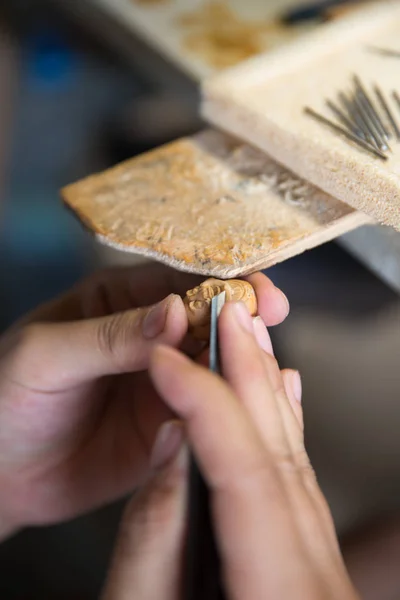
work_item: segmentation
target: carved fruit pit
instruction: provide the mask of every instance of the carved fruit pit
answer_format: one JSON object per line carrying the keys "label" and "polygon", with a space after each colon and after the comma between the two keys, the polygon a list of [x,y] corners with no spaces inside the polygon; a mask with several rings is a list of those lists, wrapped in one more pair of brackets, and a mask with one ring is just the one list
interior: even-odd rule
{"label": "carved fruit pit", "polygon": [[243,302],[247,307],[252,316],[257,315],[257,299],[253,288],[248,282],[240,280],[230,280],[226,281],[210,278],[198,286],[188,291],[184,300],[184,304],[186,309],[189,323],[189,329],[193,336],[201,340],[209,340],[211,311],[211,301],[213,297],[224,291],[226,292],[226,301]]}

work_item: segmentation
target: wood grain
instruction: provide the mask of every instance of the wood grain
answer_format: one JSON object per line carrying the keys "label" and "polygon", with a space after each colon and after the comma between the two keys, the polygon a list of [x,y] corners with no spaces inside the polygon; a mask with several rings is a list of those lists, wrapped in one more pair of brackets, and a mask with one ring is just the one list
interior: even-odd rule
{"label": "wood grain", "polygon": [[277,161],[331,195],[366,213],[382,223],[400,230],[400,143],[393,138],[391,145],[393,151],[386,162],[374,157],[304,114],[304,107],[308,106],[329,117],[326,106],[326,98],[335,99],[339,90],[347,91],[351,87],[353,74],[357,74],[371,93],[376,82],[383,90],[399,123],[400,113],[391,99],[393,88],[400,92],[399,60],[382,56],[369,50],[370,46],[399,49],[400,29],[400,5],[396,2],[383,2],[357,12],[352,16],[321,28],[300,41],[292,43],[274,52],[251,59],[216,76],[204,84],[203,115],[208,121],[266,152]]}
{"label": "wood grain", "polygon": [[101,242],[122,250],[150,257],[181,270],[226,279],[246,274],[268,267],[371,221],[367,217],[320,191],[279,166],[259,151],[222,133],[210,130],[189,138],[184,138],[135,158],[104,172],[69,186],[62,191],[65,202]]}

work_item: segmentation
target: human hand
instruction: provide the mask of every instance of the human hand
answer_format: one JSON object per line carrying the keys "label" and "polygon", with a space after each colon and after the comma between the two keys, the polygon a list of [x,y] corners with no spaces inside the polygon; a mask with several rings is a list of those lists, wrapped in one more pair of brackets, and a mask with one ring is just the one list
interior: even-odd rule
{"label": "human hand", "polygon": [[[300,401],[301,387],[298,375],[292,371],[281,372],[274,357],[260,348],[268,348],[267,332],[259,329],[255,338],[252,322],[243,305],[224,306],[220,319],[221,359],[225,381],[170,348],[160,347],[153,354],[150,371],[156,388],[171,410],[182,419],[188,439],[210,488],[215,528],[222,564],[225,587],[229,600],[287,600],[355,600],[357,596],[343,564],[330,512],[316,480],[304,447],[302,415]],[[155,455],[155,466],[164,466],[130,505],[122,524],[121,534],[103,600],[176,600],[180,598],[185,527],[186,454],[184,448],[173,458],[182,442],[183,430],[175,427],[175,442],[170,448],[170,462],[160,464]]]}
{"label": "human hand", "polygon": [[[179,348],[187,330],[187,319],[181,298],[170,293],[183,293],[199,280],[158,265],[145,266],[138,268],[107,271],[94,276],[61,298],[37,310],[11,329],[0,341],[0,537],[19,527],[52,523],[73,517],[126,494],[142,482],[148,473],[149,455],[157,430],[164,421],[171,418],[171,412],[160,399],[149,378],[147,371],[150,355],[156,343]],[[285,319],[288,309],[286,298],[265,276],[257,274],[249,278],[257,292],[261,313],[271,326]],[[150,305],[165,299],[157,308]]]}

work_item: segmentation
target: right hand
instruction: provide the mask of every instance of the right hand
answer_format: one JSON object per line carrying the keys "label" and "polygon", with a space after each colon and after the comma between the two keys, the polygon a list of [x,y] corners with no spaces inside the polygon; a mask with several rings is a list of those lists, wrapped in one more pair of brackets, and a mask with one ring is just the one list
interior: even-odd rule
{"label": "right hand", "polygon": [[[338,545],[331,515],[309,462],[304,446],[298,374],[289,370],[281,373],[274,357],[268,352],[267,333],[259,328],[255,336],[252,322],[242,305],[229,304],[224,307],[220,320],[221,353],[225,381],[171,348],[159,347],[153,354],[151,376],[159,394],[184,423],[188,440],[194,451],[211,491],[216,534],[223,565],[223,576],[228,598],[233,600],[355,600],[357,596],[345,568]],[[156,475],[128,509],[103,600],[177,600],[180,596],[181,569],[185,523],[185,489],[187,478],[184,449]]]}

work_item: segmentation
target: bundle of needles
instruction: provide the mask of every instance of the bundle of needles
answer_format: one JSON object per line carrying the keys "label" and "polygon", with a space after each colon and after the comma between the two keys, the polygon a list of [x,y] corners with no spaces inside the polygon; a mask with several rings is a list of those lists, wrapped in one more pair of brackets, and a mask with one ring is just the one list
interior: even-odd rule
{"label": "bundle of needles", "polygon": [[[390,143],[393,138],[396,142],[400,142],[400,128],[387,98],[377,85],[373,85],[372,93],[368,93],[366,88],[358,76],[354,75],[352,79],[353,88],[349,94],[339,91],[337,101],[326,100],[326,105],[336,120],[332,120],[308,107],[304,109],[306,114],[355,144],[360,148],[383,160],[387,160],[391,151]],[[392,91],[392,99],[400,115],[400,97],[397,91]]]}

